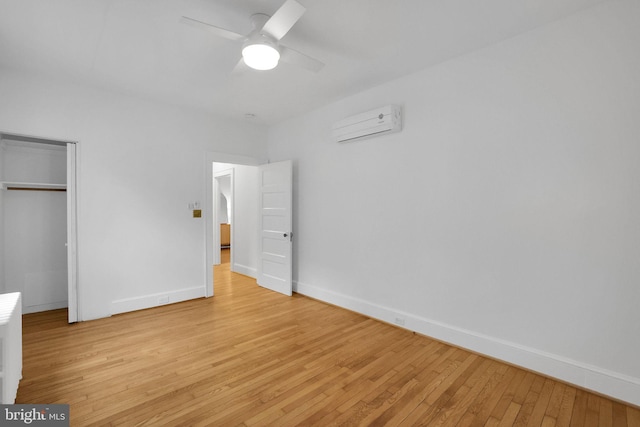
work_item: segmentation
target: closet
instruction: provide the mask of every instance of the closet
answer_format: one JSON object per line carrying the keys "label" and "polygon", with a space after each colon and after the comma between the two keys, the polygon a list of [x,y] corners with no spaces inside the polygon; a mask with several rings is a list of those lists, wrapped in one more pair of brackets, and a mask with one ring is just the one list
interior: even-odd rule
{"label": "closet", "polygon": [[67,194],[67,143],[0,134],[0,237],[2,242],[0,250],[0,293],[22,292],[23,313],[29,313],[68,307]]}

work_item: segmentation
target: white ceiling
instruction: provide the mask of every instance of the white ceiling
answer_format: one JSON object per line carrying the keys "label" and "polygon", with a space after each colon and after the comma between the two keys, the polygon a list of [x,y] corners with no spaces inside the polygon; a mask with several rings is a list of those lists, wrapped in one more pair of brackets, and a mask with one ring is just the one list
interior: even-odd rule
{"label": "white ceiling", "polygon": [[184,15],[244,34],[251,31],[250,15],[257,12],[272,14],[285,0],[0,0],[0,66],[144,97],[158,101],[199,108],[221,115],[242,118],[248,113],[255,114],[255,123],[273,124],[351,94],[528,31],[606,0],[299,0],[308,10],[283,40],[283,44],[323,61],[327,65],[317,74],[282,63],[272,71],[251,71],[238,75],[230,74],[240,57],[240,45],[179,22]]}

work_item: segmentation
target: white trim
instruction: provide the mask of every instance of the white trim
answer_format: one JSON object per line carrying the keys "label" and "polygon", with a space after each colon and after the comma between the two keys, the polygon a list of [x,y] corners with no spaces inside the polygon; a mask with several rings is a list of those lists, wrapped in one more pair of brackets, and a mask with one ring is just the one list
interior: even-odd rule
{"label": "white trim", "polygon": [[[112,315],[165,305],[204,297],[203,288],[199,286],[175,291],[157,293],[136,297],[112,301],[111,313]],[[167,302],[160,302],[163,298]]]}
{"label": "white trim", "polygon": [[4,131],[0,130],[0,139],[5,140],[5,141],[34,143],[50,145],[57,145],[62,147],[68,143],[76,143],[77,141],[62,138],[54,137],[46,137],[23,134],[18,132],[14,132]]}
{"label": "white trim", "polygon": [[60,301],[58,302],[48,303],[44,304],[27,306],[24,307],[23,314],[27,314],[45,311],[60,309],[68,307],[68,301]]}
{"label": "white trim", "polygon": [[232,263],[234,264],[231,264],[232,268],[231,271],[248,276],[252,278],[257,279],[257,269],[255,268],[236,263]]}
{"label": "white trim", "polygon": [[13,404],[22,378],[23,358],[22,323],[22,296],[20,292],[13,292],[9,293],[0,294],[0,403],[5,404]]}
{"label": "white trim", "polygon": [[[395,310],[360,299],[299,282],[294,282],[294,291],[303,295],[341,307],[433,338],[463,348],[558,379],[565,382],[636,405],[640,405],[640,379],[611,371],[564,357],[514,343],[401,311]],[[398,317],[404,320],[404,326],[396,325]]]}
{"label": "white trim", "polygon": [[78,165],[77,144],[69,142],[66,146],[67,165],[66,163],[67,180],[66,184],[67,190],[67,251],[68,259],[67,263],[68,271],[68,291],[67,289],[68,322],[73,323],[81,320],[78,293],[78,250],[77,237],[78,217],[77,213],[78,199],[78,193],[77,188],[78,178],[77,167]]}
{"label": "white trim", "polygon": [[218,213],[219,207],[216,199],[218,199],[220,194],[219,183],[216,176],[214,175],[212,185],[212,203],[211,207],[212,211],[211,218],[212,216],[213,225],[211,231],[213,235],[211,236],[213,248],[217,248],[213,251],[213,260],[212,265],[219,265],[221,262],[221,255],[220,250],[216,250],[220,247],[220,233],[217,226],[215,225],[219,223]]}
{"label": "white trim", "polygon": [[0,147],[5,148],[10,147],[12,152],[29,153],[40,153],[44,150],[52,151],[51,155],[60,155],[61,157],[66,155],[66,144],[70,143],[72,142],[63,142],[59,143],[55,140],[45,141],[47,140],[40,140],[40,142],[34,142],[16,141],[9,139],[4,139],[4,136],[0,143]]}

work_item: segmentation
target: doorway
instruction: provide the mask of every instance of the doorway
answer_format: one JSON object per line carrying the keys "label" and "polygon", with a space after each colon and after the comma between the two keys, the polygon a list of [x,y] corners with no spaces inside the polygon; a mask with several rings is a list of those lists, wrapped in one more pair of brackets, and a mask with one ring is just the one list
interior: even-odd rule
{"label": "doorway", "polygon": [[[257,238],[258,234],[257,205],[258,170],[256,166],[231,163],[212,162],[213,180],[212,208],[213,216],[214,267],[220,265],[228,259],[226,269],[230,272],[239,273],[256,279]],[[214,269],[214,284],[216,280],[215,272],[219,269]]]}
{"label": "doorway", "polygon": [[0,132],[0,232],[2,239],[0,254],[0,292],[22,292],[23,312],[28,313],[68,307],[68,319],[70,323],[78,320],[77,294],[76,173],[76,144],[72,142]]}
{"label": "doorway", "polygon": [[233,224],[234,202],[233,186],[235,168],[226,168],[230,165],[221,163],[213,163],[214,170],[213,197],[214,202],[212,207],[214,214],[214,234],[215,256],[214,265],[227,264],[231,265],[231,254],[233,250],[232,243],[232,235],[231,230],[235,228]]}
{"label": "doorway", "polygon": [[205,296],[209,297],[214,295],[214,265],[220,264],[220,234],[217,217],[218,205],[215,198],[219,191],[214,188],[216,184],[215,174],[230,169],[234,170],[231,181],[230,200],[227,200],[230,214],[230,268],[239,273],[255,277],[255,272],[251,272],[250,263],[245,261],[245,254],[251,253],[251,245],[257,248],[257,229],[253,233],[251,226],[247,227],[243,225],[246,216],[256,218],[255,212],[247,212],[246,203],[252,196],[242,191],[242,186],[238,186],[237,178],[245,178],[238,174],[237,166],[257,167],[262,161],[260,159],[244,156],[213,152],[208,152],[205,158],[206,186],[206,206],[211,208],[204,211],[206,223],[205,232],[206,259],[205,264],[206,273]]}
{"label": "doorway", "polygon": [[205,159],[206,181],[206,208],[205,212],[206,228],[206,267],[205,297],[214,296],[214,285],[216,280],[214,267],[219,249],[218,205],[216,172],[221,172],[225,169],[234,169],[231,187],[231,223],[230,238],[232,250],[230,256],[230,270],[256,279],[258,285],[289,295],[292,291],[292,235],[291,231],[292,193],[292,161],[272,163],[261,162],[257,159],[221,153],[208,153]]}

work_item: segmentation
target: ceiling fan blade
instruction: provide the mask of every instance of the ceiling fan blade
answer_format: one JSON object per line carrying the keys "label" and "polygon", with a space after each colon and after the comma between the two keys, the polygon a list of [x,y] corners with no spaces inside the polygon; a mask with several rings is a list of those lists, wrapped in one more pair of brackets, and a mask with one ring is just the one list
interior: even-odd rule
{"label": "ceiling fan blade", "polygon": [[263,32],[273,37],[277,40],[279,40],[287,33],[306,11],[306,8],[295,0],[287,0],[266,23],[262,29]]}
{"label": "ceiling fan blade", "polygon": [[251,68],[247,66],[242,57],[240,59],[234,68],[231,73],[233,75],[241,75],[250,70],[251,70]]}
{"label": "ceiling fan blade", "polygon": [[218,36],[234,41],[244,41],[246,37],[242,35],[229,30],[224,29],[210,24],[187,17],[181,17],[181,22],[186,24],[197,28],[206,30]]}
{"label": "ceiling fan blade", "polygon": [[280,45],[280,59],[285,62],[307,69],[314,72],[319,72],[323,68],[325,64],[318,60],[308,56],[290,48]]}

